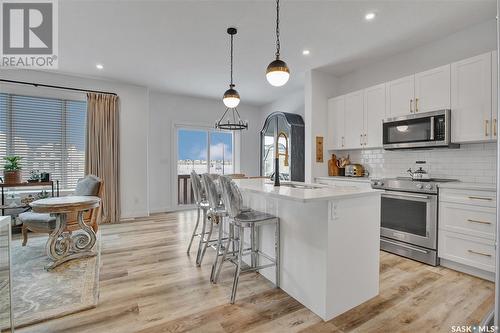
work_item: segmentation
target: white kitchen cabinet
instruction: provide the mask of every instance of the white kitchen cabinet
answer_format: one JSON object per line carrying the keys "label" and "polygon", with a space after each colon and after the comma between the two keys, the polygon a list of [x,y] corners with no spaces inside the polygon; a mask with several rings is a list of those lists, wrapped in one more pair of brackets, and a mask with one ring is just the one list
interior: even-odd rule
{"label": "white kitchen cabinet", "polygon": [[364,94],[363,90],[361,90],[345,95],[345,108],[344,112],[345,122],[345,133],[344,135],[345,139],[344,146],[348,149],[355,149],[362,148],[363,144],[364,126]]}
{"label": "white kitchen cabinet", "polygon": [[496,210],[496,191],[482,190],[475,188],[448,188],[444,185],[439,191],[439,210],[438,255],[441,259],[441,265],[470,274],[491,280],[495,269]]}
{"label": "white kitchen cabinet", "polygon": [[497,126],[498,126],[497,122],[498,116],[498,64],[497,51],[493,51],[492,54],[492,123],[493,121],[492,128],[493,138],[497,140],[498,131]]}
{"label": "white kitchen cabinet", "polygon": [[345,123],[344,115],[345,103],[345,99],[344,95],[339,97],[333,98],[328,100],[328,144],[327,149],[343,149],[344,145]]}
{"label": "white kitchen cabinet", "polygon": [[365,148],[377,148],[382,147],[382,122],[386,115],[386,86],[385,83],[368,88],[364,90],[364,131],[363,144]]}
{"label": "white kitchen cabinet", "polygon": [[451,119],[452,124],[451,128],[452,142],[469,142],[488,141],[493,139],[492,132],[492,66],[491,53],[487,53],[457,62],[451,64],[451,108],[452,112]]}
{"label": "white kitchen cabinet", "polygon": [[415,82],[414,75],[410,75],[387,83],[387,115],[390,117],[395,117],[409,114],[413,113],[414,107],[414,102]]}
{"label": "white kitchen cabinet", "polygon": [[450,109],[451,98],[450,91],[450,72],[451,66],[450,64],[430,70],[415,74],[415,90],[414,109],[415,113],[426,112],[446,109]]}

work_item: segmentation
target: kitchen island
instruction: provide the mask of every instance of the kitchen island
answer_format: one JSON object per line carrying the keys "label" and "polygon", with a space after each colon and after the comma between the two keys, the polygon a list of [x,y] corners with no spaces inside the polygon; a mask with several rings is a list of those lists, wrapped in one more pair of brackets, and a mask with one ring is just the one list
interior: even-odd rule
{"label": "kitchen island", "polygon": [[[281,187],[275,187],[268,179],[243,179],[235,181],[242,192],[245,205],[257,210],[270,213],[280,218],[280,233],[281,275],[280,288],[319,316],[324,320],[329,320],[364,302],[377,295],[379,290],[380,205],[380,191],[353,186],[328,186],[316,184],[293,183],[283,183]],[[259,232],[259,247],[264,253],[273,254],[274,248],[274,226],[264,226]],[[274,266],[260,271],[263,276],[274,282]]]}

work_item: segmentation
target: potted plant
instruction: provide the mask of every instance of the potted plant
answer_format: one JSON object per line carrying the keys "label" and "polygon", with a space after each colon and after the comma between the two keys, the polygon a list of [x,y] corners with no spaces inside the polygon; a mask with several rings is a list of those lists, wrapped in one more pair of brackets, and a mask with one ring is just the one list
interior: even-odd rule
{"label": "potted plant", "polygon": [[19,162],[22,158],[19,156],[7,156],[3,158],[6,162],[4,166],[4,180],[5,184],[17,184],[22,182],[21,169]]}
{"label": "potted plant", "polygon": [[30,172],[30,176],[28,180],[29,183],[35,183],[40,181],[40,174],[39,170],[31,170]]}

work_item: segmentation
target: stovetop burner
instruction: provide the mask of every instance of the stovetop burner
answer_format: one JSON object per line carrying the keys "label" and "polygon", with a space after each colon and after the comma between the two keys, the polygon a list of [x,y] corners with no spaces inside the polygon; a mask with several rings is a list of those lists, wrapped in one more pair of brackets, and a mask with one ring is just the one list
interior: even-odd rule
{"label": "stovetop burner", "polygon": [[414,180],[409,177],[396,177],[398,178],[393,178],[373,179],[371,182],[372,188],[377,189],[382,189],[392,191],[398,191],[420,193],[437,194],[438,190],[439,183],[455,182],[459,180],[451,179],[446,179],[434,178],[422,180]]}

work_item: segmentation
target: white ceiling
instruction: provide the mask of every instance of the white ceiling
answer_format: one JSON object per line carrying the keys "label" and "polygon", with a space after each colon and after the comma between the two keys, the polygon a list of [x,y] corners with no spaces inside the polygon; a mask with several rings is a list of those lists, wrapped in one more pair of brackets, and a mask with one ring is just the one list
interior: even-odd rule
{"label": "white ceiling", "polygon": [[[370,59],[403,51],[445,36],[467,27],[495,17],[495,0],[432,1],[428,0],[409,1],[405,0],[379,1],[305,1],[281,0],[281,25],[282,59],[287,62],[291,70],[291,79],[285,87],[273,88],[265,81],[265,69],[275,53],[275,2],[270,0],[194,1],[65,1],[59,1],[60,72],[100,77],[128,82],[170,92],[214,98],[220,98],[229,84],[229,40],[225,30],[229,26],[236,26],[239,30],[235,40],[235,83],[243,102],[260,106],[303,87],[304,73],[309,69],[327,65],[328,71],[338,75],[345,74]],[[363,15],[369,11],[377,11],[377,18],[372,22],[366,22]],[[312,51],[308,57],[301,54],[304,47]],[[103,71],[96,70],[95,63],[103,63]]]}

